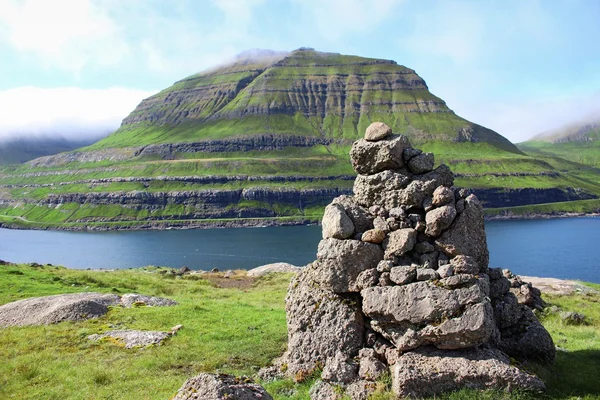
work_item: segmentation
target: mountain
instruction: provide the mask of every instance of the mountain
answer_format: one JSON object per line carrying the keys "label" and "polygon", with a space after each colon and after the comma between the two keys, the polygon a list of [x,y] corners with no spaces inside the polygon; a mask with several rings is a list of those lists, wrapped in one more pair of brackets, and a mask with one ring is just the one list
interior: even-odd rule
{"label": "mountain", "polygon": [[571,160],[594,167],[600,167],[600,118],[572,124],[556,130],[537,135],[528,141],[518,144],[519,148],[533,155],[545,155],[556,156]]}
{"label": "mountain", "polygon": [[23,137],[13,137],[0,139],[0,164],[16,164],[21,163],[41,157],[71,151],[81,147],[89,145],[97,141],[99,137],[78,140],[70,139],[59,136],[25,136]]}
{"label": "mountain", "polygon": [[354,177],[348,154],[353,141],[363,136],[366,127],[373,121],[384,121],[397,133],[406,134],[414,145],[436,154],[436,163],[447,163],[457,175],[456,185],[474,189],[489,210],[544,203],[567,202],[595,206],[600,192],[599,173],[582,169],[582,165],[550,156],[529,156],[496,132],[466,120],[455,114],[444,101],[430,92],[424,80],[413,70],[393,61],[319,52],[306,47],[290,52],[252,51],[239,56],[231,62],[188,77],[141,102],[111,135],[90,146],[53,156],[39,158],[24,165],[0,168],[0,223],[41,227],[59,227],[67,229],[146,228],[170,226],[237,225],[312,222],[319,219],[325,205],[335,196],[351,193]]}

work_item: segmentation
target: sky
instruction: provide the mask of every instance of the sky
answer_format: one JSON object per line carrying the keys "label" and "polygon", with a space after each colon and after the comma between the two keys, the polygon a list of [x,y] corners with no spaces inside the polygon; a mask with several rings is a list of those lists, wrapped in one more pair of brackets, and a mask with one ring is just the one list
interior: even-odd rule
{"label": "sky", "polygon": [[600,2],[595,0],[49,0],[0,0],[0,137],[37,134],[59,134],[68,137],[78,137],[113,131],[141,100],[183,78],[226,61],[243,51],[255,48],[288,51],[301,47],[312,47],[318,50],[394,60],[415,70],[427,83],[431,92],[445,100],[449,107],[462,117],[495,130],[515,143],[576,120],[600,116]]}

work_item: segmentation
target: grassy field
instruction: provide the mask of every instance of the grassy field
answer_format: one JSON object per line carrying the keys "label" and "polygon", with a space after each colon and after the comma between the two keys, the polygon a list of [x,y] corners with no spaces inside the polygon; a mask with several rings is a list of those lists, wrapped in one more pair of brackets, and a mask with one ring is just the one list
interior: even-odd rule
{"label": "grassy field", "polygon": [[[112,293],[138,293],[168,297],[180,302],[178,306],[162,308],[111,309],[107,315],[95,320],[38,327],[17,327],[1,329],[0,337],[0,399],[169,399],[187,378],[204,371],[252,375],[284,351],[286,346],[286,335],[284,301],[290,275],[274,275],[250,280],[242,271],[227,280],[218,274],[176,276],[159,273],[162,269],[153,267],[112,272],[71,270],[55,266],[0,265],[0,304],[35,296],[88,291]],[[600,399],[600,295],[575,295],[566,297],[544,297],[547,301],[563,310],[583,312],[589,324],[581,326],[566,325],[555,313],[545,313],[540,317],[560,348],[554,365],[527,364],[522,367],[540,374],[548,386],[547,399]],[[178,323],[185,327],[164,345],[145,349],[125,349],[113,342],[90,343],[86,338],[89,334],[100,333],[115,327],[134,329],[167,330]],[[310,379],[300,385],[286,379],[264,385],[276,400],[309,399],[308,390],[314,380]],[[531,395],[523,393],[483,392],[464,390],[436,397],[446,399],[534,399]],[[374,400],[392,399],[388,382],[382,381]]]}

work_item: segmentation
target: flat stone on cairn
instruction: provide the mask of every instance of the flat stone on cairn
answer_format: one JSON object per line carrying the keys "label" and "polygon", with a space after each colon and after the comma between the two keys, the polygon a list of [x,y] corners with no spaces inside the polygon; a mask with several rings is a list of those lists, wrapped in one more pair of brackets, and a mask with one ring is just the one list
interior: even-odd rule
{"label": "flat stone on cairn", "polygon": [[323,368],[322,379],[311,391],[313,399],[323,399],[342,388],[351,399],[366,398],[376,385],[372,383],[388,369],[393,379],[393,389],[398,396],[424,397],[464,387],[509,390],[543,390],[543,381],[510,364],[509,357],[553,361],[555,348],[550,336],[527,305],[520,303],[514,293],[515,280],[509,272],[488,268],[489,255],[486,241],[483,208],[475,196],[453,186],[454,176],[446,165],[435,167],[434,155],[413,148],[405,135],[392,135],[392,130],[384,123],[373,123],[367,130],[365,138],[355,142],[350,152],[353,167],[358,174],[354,186],[354,195],[338,197],[327,207],[323,221],[323,239],[318,247],[317,259],[292,279],[286,300],[288,335],[288,350],[283,358],[287,375],[300,382],[318,369]]}

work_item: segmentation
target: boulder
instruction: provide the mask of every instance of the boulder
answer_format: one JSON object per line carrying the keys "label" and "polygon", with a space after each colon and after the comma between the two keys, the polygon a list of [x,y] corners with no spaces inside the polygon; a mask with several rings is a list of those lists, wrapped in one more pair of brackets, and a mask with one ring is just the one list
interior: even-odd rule
{"label": "boulder", "polygon": [[322,221],[322,237],[325,239],[329,238],[344,239],[351,237],[354,232],[354,225],[342,206],[338,204],[331,204],[326,207]]}
{"label": "boulder", "polygon": [[359,351],[359,370],[358,374],[361,379],[367,381],[376,381],[385,374],[388,370],[387,366],[380,361],[376,356],[376,352],[372,349],[366,348]]}
{"label": "boulder", "polygon": [[357,204],[353,196],[343,195],[336,198],[332,201],[332,204],[338,204],[343,206],[346,214],[351,220],[354,226],[355,232],[361,233],[373,228],[373,216],[369,212],[369,211]]}
{"label": "boulder", "polygon": [[406,228],[397,230],[389,234],[385,241],[382,243],[385,250],[385,258],[390,259],[394,256],[401,256],[412,250],[416,243],[417,237],[417,231],[411,228]]}
{"label": "boulder", "polygon": [[500,330],[501,338],[498,348],[514,358],[552,362],[555,357],[556,351],[554,343],[550,335],[533,313],[531,309],[524,305],[519,305],[522,316],[517,323],[509,327]]}
{"label": "boulder", "polygon": [[454,205],[446,205],[429,211],[426,215],[426,227],[425,234],[431,237],[436,237],[440,235],[442,231],[446,229],[451,225],[455,218],[457,214],[456,210]]}
{"label": "boulder", "polygon": [[251,269],[247,271],[247,275],[253,277],[259,277],[271,273],[298,273],[302,268],[291,264],[282,262],[277,263],[268,264]]}
{"label": "boulder", "polygon": [[119,296],[111,294],[91,293],[74,293],[32,298],[16,301],[0,306],[0,327],[36,325],[53,324],[65,321],[80,321],[99,317],[107,313],[109,306],[116,306],[120,305],[121,299]]}
{"label": "boulder", "polygon": [[380,246],[370,243],[354,240],[324,239],[319,244],[317,255],[317,262],[307,267],[310,271],[312,279],[320,284],[323,289],[331,290],[336,293],[357,292],[356,281],[360,273],[368,269],[375,268],[379,262],[383,259],[383,252]]}
{"label": "boulder", "polygon": [[391,268],[390,273],[390,277],[391,281],[399,285],[403,285],[411,283],[417,279],[417,270],[416,266],[413,265],[409,266],[399,266]]}
{"label": "boulder", "polygon": [[446,254],[451,257],[462,255],[472,256],[482,269],[487,269],[489,261],[489,254],[487,244],[485,231],[483,207],[479,201],[473,194],[465,199],[465,210],[456,217],[455,221],[450,228],[445,231],[435,242],[438,247]]}
{"label": "boulder", "polygon": [[124,307],[143,306],[157,307],[174,306],[178,304],[176,301],[170,299],[152,296],[148,296],[132,293],[122,295],[120,302]]}
{"label": "boulder", "polygon": [[384,123],[380,122],[372,122],[367,128],[365,132],[365,140],[372,141],[377,141],[385,138],[388,136],[392,135],[392,130],[389,126]]}
{"label": "boulder", "polygon": [[121,344],[125,348],[129,349],[137,347],[147,347],[153,345],[161,345],[165,340],[171,336],[170,332],[154,331],[128,330],[113,330],[100,334],[96,334],[88,336],[88,340],[95,341],[99,341],[105,338],[111,338]]}
{"label": "boulder", "polygon": [[272,400],[272,397],[259,385],[255,383],[250,379],[245,377],[239,378],[230,375],[222,374],[213,374],[203,373],[187,380],[171,400],[222,400],[226,399],[245,400]]}
{"label": "boulder", "polygon": [[408,162],[408,167],[410,171],[416,174],[421,174],[432,171],[434,166],[434,157],[433,153],[422,153],[411,158]]}
{"label": "boulder", "polygon": [[372,229],[365,232],[364,233],[361,238],[362,241],[372,243],[379,244],[383,242],[385,238],[386,234],[383,230],[379,229]]}
{"label": "boulder", "polygon": [[364,336],[364,322],[358,303],[351,301],[332,292],[322,289],[311,277],[307,268],[293,278],[290,284],[286,301],[286,312],[288,331],[287,373],[293,377],[300,377],[313,371],[319,364],[324,365],[328,358],[333,357],[339,352],[350,357],[355,357],[363,344]]}
{"label": "boulder", "polygon": [[433,344],[440,348],[453,349],[477,346],[487,341],[495,329],[492,310],[484,285],[478,282],[468,287],[451,290],[426,282],[417,282],[401,286],[372,287],[365,289],[361,292],[363,300],[362,311],[371,321],[371,327],[391,342],[401,351],[409,350],[422,345]]}
{"label": "boulder", "polygon": [[352,381],[356,380],[358,372],[358,365],[341,352],[337,352],[334,357],[329,357],[325,363],[321,376],[324,381],[345,384],[351,383]]}
{"label": "boulder", "polygon": [[480,272],[480,268],[477,262],[474,257],[462,255],[459,255],[450,260],[450,264],[453,268],[454,274],[476,274]]}
{"label": "boulder", "polygon": [[518,389],[537,392],[546,389],[543,383],[539,378],[528,374],[511,365],[508,357],[498,350],[490,348],[444,351],[429,347],[425,347],[402,354],[392,368],[392,383],[393,391],[398,395],[404,397],[433,397],[443,392],[455,391],[465,387],[479,389],[496,389],[501,391]]}
{"label": "boulder", "polygon": [[432,203],[431,203],[433,207],[439,207],[448,204],[454,204],[455,198],[453,190],[448,187],[444,186],[438,186],[435,190],[432,196]]}
{"label": "boulder", "polygon": [[398,169],[404,167],[403,150],[410,146],[407,136],[401,135],[388,140],[382,140],[374,142],[362,139],[354,142],[350,151],[350,157],[354,169],[357,173],[368,175],[383,171],[387,169]]}

